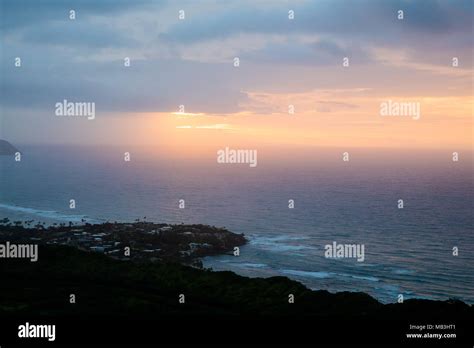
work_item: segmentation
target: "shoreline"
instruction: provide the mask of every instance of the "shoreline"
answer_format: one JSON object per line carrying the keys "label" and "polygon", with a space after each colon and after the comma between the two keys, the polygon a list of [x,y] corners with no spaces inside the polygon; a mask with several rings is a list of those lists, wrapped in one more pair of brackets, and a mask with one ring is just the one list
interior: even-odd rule
{"label": "shoreline", "polygon": [[[243,234],[236,234],[224,228],[200,224],[178,224],[156,223],[137,219],[133,222],[114,222],[90,223],[85,220],[80,224],[71,222],[47,224],[38,222],[34,220],[19,221],[12,221],[4,217],[0,222],[0,251],[5,247],[1,244],[5,242],[36,246],[41,245],[68,246],[90,253],[103,254],[110,258],[122,261],[169,263],[178,263],[186,266],[218,272],[231,272],[239,276],[266,279],[276,277],[283,277],[295,281],[313,291],[326,291],[331,294],[346,293],[363,293],[386,305],[397,302],[384,301],[368,291],[360,290],[332,290],[319,287],[313,287],[297,277],[290,277],[285,274],[279,275],[270,275],[249,274],[235,269],[215,269],[213,265],[208,265],[209,257],[235,257],[234,252],[251,241]],[[442,299],[423,297],[410,297],[404,300],[451,301],[459,301],[468,305],[473,304],[462,299],[449,297]],[[3,257],[0,252],[0,261]]]}
{"label": "shoreline", "polygon": [[[237,244],[244,245],[247,241],[243,235],[235,234],[225,229],[204,225],[178,225],[156,224],[150,222],[87,224],[79,226],[57,226],[45,228],[27,228],[6,224],[0,219],[0,244],[7,239],[14,243],[31,242],[31,238],[38,242],[38,259],[34,262],[19,258],[0,258],[0,275],[5,280],[0,288],[0,322],[23,322],[27,319],[35,322],[54,321],[65,324],[74,321],[73,328],[84,320],[89,324],[107,322],[113,326],[124,325],[128,328],[147,322],[156,327],[183,320],[202,323],[214,322],[224,325],[228,320],[246,327],[248,319],[257,322],[269,321],[282,324],[297,322],[317,323],[324,325],[353,322],[360,323],[369,332],[371,326],[397,322],[398,327],[408,330],[408,324],[435,323],[454,325],[472,320],[474,316],[474,306],[458,300],[445,300],[407,299],[401,303],[383,303],[365,292],[313,290],[296,280],[283,276],[274,276],[267,278],[251,278],[229,271],[216,271],[202,267],[201,257],[229,253]],[[107,254],[80,243],[85,231],[92,239],[91,243],[109,243],[115,240],[123,247],[128,243],[131,247],[130,257]],[[155,250],[151,253],[146,251],[150,240],[156,241],[151,247],[167,247],[167,251],[162,253]]]}
{"label": "shoreline", "polygon": [[[140,262],[126,262],[95,252],[87,252],[71,246],[45,244],[40,246],[40,256],[37,262],[32,263],[13,258],[0,260],[0,274],[9,281],[2,283],[0,290],[0,318],[34,316],[43,318],[63,316],[125,318],[131,316],[143,319],[155,319],[191,317],[240,319],[245,318],[262,319],[266,318],[335,319],[345,318],[375,320],[383,319],[416,321],[420,320],[441,321],[458,320],[472,320],[474,316],[474,307],[459,300],[440,301],[417,299],[409,299],[401,303],[383,304],[364,292],[341,292],[333,293],[323,290],[311,290],[299,282],[286,277],[250,278],[238,275],[230,271],[213,271],[173,262],[154,262],[147,260]],[[71,293],[78,302],[69,303]]]}

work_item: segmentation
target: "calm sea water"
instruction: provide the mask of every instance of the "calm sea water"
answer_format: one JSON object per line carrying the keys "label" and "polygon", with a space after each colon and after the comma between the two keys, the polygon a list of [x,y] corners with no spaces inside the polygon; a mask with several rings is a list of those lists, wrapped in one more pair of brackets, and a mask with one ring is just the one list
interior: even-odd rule
{"label": "calm sea water", "polygon": [[[310,288],[336,291],[364,291],[384,302],[396,302],[398,294],[403,294],[405,298],[458,299],[474,304],[474,282],[473,185],[471,155],[464,155],[459,163],[452,163],[450,152],[424,153],[399,153],[387,151],[352,151],[350,163],[342,162],[340,149],[259,152],[258,165],[255,169],[244,165],[218,165],[214,154],[199,160],[188,158],[166,158],[146,149],[131,150],[132,162],[123,162],[123,153],[128,149],[48,146],[22,146],[23,160],[15,163],[12,157],[0,157],[0,218],[8,217],[12,220],[33,220],[50,223],[87,220],[93,222],[108,221],[130,221],[146,216],[148,221],[174,223],[201,223],[227,227],[231,231],[246,234],[251,243],[241,248],[241,256],[218,256],[205,259],[205,266],[218,270],[231,270],[242,275],[263,277],[283,275],[302,282]],[[324,245],[334,242],[365,244],[365,262],[358,262],[354,259],[328,259],[324,257]],[[178,209],[178,199],[185,199],[186,209]],[[76,199],[76,210],[69,209],[69,199]],[[397,209],[397,201],[404,199],[405,209]],[[295,200],[295,209],[288,209],[288,199]],[[459,247],[459,256],[452,256],[453,245]]]}

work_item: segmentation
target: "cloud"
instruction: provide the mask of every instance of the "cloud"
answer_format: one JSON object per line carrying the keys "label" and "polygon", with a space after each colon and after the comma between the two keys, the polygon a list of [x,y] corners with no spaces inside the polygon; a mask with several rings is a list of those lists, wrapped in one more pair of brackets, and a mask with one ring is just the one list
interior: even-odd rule
{"label": "cloud", "polygon": [[[266,114],[287,109],[267,103],[256,103],[246,91],[261,91],[265,93],[305,93],[316,89],[353,88],[362,85],[394,94],[426,88],[457,92],[471,82],[472,56],[472,1],[447,2],[435,1],[426,2],[361,0],[356,2],[335,1],[234,1],[216,2],[212,1],[186,2],[104,0],[100,1],[18,0],[1,2],[2,63],[0,69],[3,83],[0,104],[9,108],[25,107],[48,110],[59,100],[96,101],[98,110],[116,112],[177,111],[179,105],[184,104],[188,112],[228,114],[251,108]],[[343,55],[351,58],[351,69],[340,69]],[[452,56],[460,57],[460,67],[456,70],[449,66]],[[177,11],[180,7],[186,9],[186,21],[177,20]],[[68,21],[67,14],[72,7],[77,11],[77,21]],[[395,14],[397,9],[405,9],[405,21],[398,21]],[[23,66],[18,69],[13,66],[14,57],[22,57]],[[234,56],[240,56],[241,66],[235,69],[231,63]],[[133,63],[128,69],[123,66],[123,57],[130,57]],[[295,21],[287,18],[289,8],[295,9]]]}
{"label": "cloud", "polygon": [[255,62],[291,65],[308,65],[312,66],[329,65],[341,65],[343,57],[351,57],[352,63],[363,64],[373,62],[373,60],[366,51],[357,46],[346,45],[344,46],[328,39],[321,39],[314,42],[306,42],[295,38],[286,42],[270,43],[263,48],[249,53],[241,58],[248,59]]}
{"label": "cloud", "polygon": [[[53,109],[54,104],[60,100],[67,99],[73,101],[90,101],[96,103],[97,111],[140,112],[178,111],[179,105],[184,104],[187,112],[226,113],[238,111],[238,103],[247,97],[239,91],[239,87],[228,83],[233,72],[229,66],[177,60],[152,60],[134,61],[129,68],[124,67],[123,61],[95,63],[68,61],[62,57],[51,57],[44,53],[38,54],[33,61],[29,56],[23,56],[21,69],[13,66],[14,56],[8,57],[9,64],[3,64],[0,69],[7,88],[2,88],[0,103],[6,107],[21,107],[27,105],[32,108]],[[38,52],[45,52],[42,48]]]}
{"label": "cloud", "polygon": [[332,112],[333,110],[350,109],[354,109],[359,107],[358,105],[351,103],[344,102],[338,101],[329,101],[323,100],[317,102],[316,111],[321,112]]}
{"label": "cloud", "polygon": [[[286,2],[268,3],[261,7],[248,5],[235,6],[235,2],[230,1],[228,7],[209,8],[205,16],[192,16],[173,24],[157,36],[160,42],[177,47],[192,47],[197,52],[205,51],[207,42],[226,42],[235,37],[250,36],[267,37],[267,42],[255,52],[250,50],[244,43],[233,47],[233,55],[245,56],[264,62],[279,62],[301,64],[324,64],[332,61],[332,57],[344,54],[362,62],[368,62],[372,48],[389,48],[395,50],[411,51],[409,57],[412,61],[421,60],[436,65],[444,64],[441,59],[436,58],[443,52],[452,52],[453,56],[461,55],[465,63],[473,66],[469,59],[472,55],[473,2],[469,0],[452,2],[429,0],[410,1],[406,0],[389,0],[385,1],[365,0],[350,2],[339,0],[325,0],[290,3]],[[303,36],[321,39],[319,47],[299,45],[297,40]],[[291,7],[295,12],[295,19],[290,21],[286,15]],[[404,10],[404,20],[397,20],[397,10]],[[276,36],[284,37],[283,42],[276,42],[272,39]]]}
{"label": "cloud", "polygon": [[210,125],[203,125],[197,126],[185,125],[177,126],[174,128],[181,129],[196,129],[215,130],[233,130],[237,129],[233,126],[228,124],[212,124]]}
{"label": "cloud", "polygon": [[[150,4],[148,0],[136,0],[132,1],[124,0],[82,0],[78,1],[70,0],[15,0],[11,1],[1,1],[1,14],[0,29],[6,32],[17,30],[26,27],[32,27],[37,29],[46,22],[56,21],[68,18],[70,10],[75,10],[77,15],[77,19],[84,19],[90,16],[102,14],[107,15],[115,15],[119,12],[129,11],[134,8],[138,8]],[[155,1],[154,5],[163,5],[165,1]]]}
{"label": "cloud", "polygon": [[85,46],[89,49],[96,49],[100,47],[137,47],[139,43],[135,39],[102,24],[89,21],[82,21],[74,22],[72,21],[64,22],[55,21],[46,23],[39,30],[33,27],[29,27],[21,32],[21,39],[23,43],[30,44],[47,45],[69,47],[73,47],[77,50],[81,49]]}
{"label": "cloud", "polygon": [[[388,35],[394,37],[404,31],[406,25],[410,27],[412,35],[418,35],[417,31],[432,33],[449,30],[464,31],[468,30],[472,24],[472,18],[468,10],[472,11],[472,2],[468,0],[453,2],[425,0],[414,1],[400,0],[360,0],[356,2],[349,2],[342,0],[323,0],[292,3],[280,2],[272,5],[265,1],[265,7],[237,6],[229,5],[225,11],[220,8],[214,11],[210,8],[207,16],[191,17],[170,27],[166,33],[159,34],[162,40],[184,43],[229,37],[236,34],[249,33],[283,34],[306,33],[349,35],[353,38],[361,35],[367,40],[385,41]],[[397,12],[401,8],[405,13],[405,18],[403,22],[397,19]],[[288,9],[293,9],[295,13],[295,20],[288,20]]]}
{"label": "cloud", "polygon": [[242,108],[250,112],[257,114],[288,114],[289,105],[293,105],[296,113],[303,113],[315,111],[322,112],[330,112],[344,110],[350,110],[360,108],[355,102],[351,102],[341,101],[341,99],[350,100],[366,100],[371,93],[371,89],[365,88],[352,88],[350,89],[319,89],[298,93],[273,93],[253,91],[247,91],[248,101],[241,104]]}

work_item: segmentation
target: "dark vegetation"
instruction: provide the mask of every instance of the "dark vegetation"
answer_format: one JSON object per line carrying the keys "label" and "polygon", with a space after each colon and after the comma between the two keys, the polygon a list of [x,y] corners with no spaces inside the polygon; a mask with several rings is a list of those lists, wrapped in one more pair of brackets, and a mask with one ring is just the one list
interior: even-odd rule
{"label": "dark vegetation", "polygon": [[[284,277],[276,277],[264,279],[243,277],[230,272],[215,272],[167,262],[132,262],[113,259],[103,254],[86,252],[70,246],[40,245],[39,250],[39,259],[36,263],[23,259],[0,259],[0,318],[11,318],[31,315],[44,316],[69,316],[89,318],[99,317],[122,318],[150,318],[157,319],[178,317],[239,318],[267,318],[292,317],[301,319],[308,318],[330,318],[405,319],[428,318],[432,320],[473,319],[473,307],[458,301],[407,300],[402,304],[383,305],[367,294],[344,292],[333,294],[326,291],[311,291],[301,284]],[[69,304],[70,293],[76,294],[76,304]],[[288,294],[295,295],[295,304],[288,304]],[[178,300],[179,294],[184,294],[186,303],[181,305]]]}

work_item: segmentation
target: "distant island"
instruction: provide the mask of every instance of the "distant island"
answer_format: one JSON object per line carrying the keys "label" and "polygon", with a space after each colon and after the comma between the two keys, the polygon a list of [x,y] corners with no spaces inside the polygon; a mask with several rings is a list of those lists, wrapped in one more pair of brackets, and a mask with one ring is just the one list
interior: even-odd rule
{"label": "distant island", "polygon": [[19,150],[10,143],[8,141],[0,139],[0,155],[13,155],[18,152],[20,152]]}

